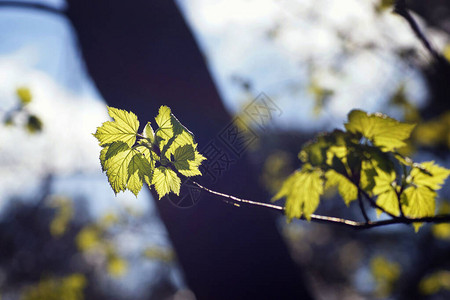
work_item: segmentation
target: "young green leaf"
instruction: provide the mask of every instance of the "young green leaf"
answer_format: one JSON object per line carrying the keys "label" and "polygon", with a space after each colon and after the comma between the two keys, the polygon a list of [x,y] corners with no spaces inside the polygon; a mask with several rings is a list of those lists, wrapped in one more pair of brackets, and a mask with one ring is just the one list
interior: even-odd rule
{"label": "young green leaf", "polygon": [[[199,169],[199,167],[204,160],[206,160],[207,159],[196,150],[194,150],[194,159],[192,160],[188,160],[189,168],[190,169],[184,170],[179,170],[179,172],[183,175],[187,177],[197,176],[202,174]],[[197,145],[195,143],[194,145],[194,149],[195,149]]]}
{"label": "young green leaf", "polygon": [[116,194],[121,191],[128,189],[137,196],[143,185],[144,179],[148,184],[151,180],[153,169],[152,165],[148,159],[146,159],[144,155],[135,149],[130,148],[125,142],[113,142],[110,146],[104,148],[106,149],[104,156],[102,165],[108,177],[108,180],[113,190]]}
{"label": "young green leaf", "polygon": [[155,168],[152,181],[154,185],[160,199],[168,193],[173,192],[177,195],[179,195],[181,184],[181,180],[174,171],[170,169],[163,166]]}
{"label": "young green leaf", "polygon": [[168,141],[168,140],[174,136],[173,126],[171,120],[171,111],[169,107],[165,106],[161,106],[158,114],[155,118],[155,120],[159,127],[156,133],[159,136],[164,140]]}
{"label": "young green leaf", "polygon": [[[431,216],[435,215],[435,204],[436,192],[432,190],[425,186],[413,186],[406,188],[402,195],[403,201],[408,204],[404,206],[404,212],[406,216],[413,218],[417,218]],[[417,232],[422,223],[414,223],[415,230]]]}
{"label": "young green leaf", "polygon": [[[390,213],[394,215],[399,215],[400,213],[397,195],[393,183],[395,182],[396,176],[395,171],[386,172],[379,168],[377,168],[377,174],[374,178],[374,186],[372,190],[373,195],[378,196],[376,203],[385,210]],[[381,213],[381,211],[377,210],[378,217]]]}
{"label": "young green leaf", "polygon": [[376,146],[380,147],[384,151],[393,151],[394,149],[406,146],[405,140],[408,139],[415,125],[413,124],[402,123],[385,115],[377,113],[375,114],[371,114],[358,110],[352,110],[348,116],[348,123],[344,124],[348,131],[356,134],[360,134],[372,142]]}
{"label": "young green leaf", "polygon": [[111,143],[121,141],[127,143],[129,147],[133,146],[136,140],[136,137],[139,126],[139,122],[136,115],[134,113],[112,107],[108,107],[108,112],[110,116],[115,120],[113,121],[108,121],[103,123],[101,127],[98,127],[96,132],[94,135],[98,140],[101,146],[104,146]]}
{"label": "young green leaf", "polygon": [[358,194],[358,190],[355,184],[352,183],[349,179],[333,170],[330,170],[325,173],[326,181],[326,189],[337,185],[339,193],[347,206],[353,201],[357,199]]}
{"label": "young green leaf", "polygon": [[323,186],[322,171],[313,169],[304,166],[300,171],[296,171],[287,178],[283,184],[280,190],[272,199],[273,201],[286,197],[285,213],[289,221],[293,218],[299,218],[304,215],[307,220],[310,220],[310,216],[316,209],[320,201],[320,197],[323,193]]}
{"label": "young green leaf", "polygon": [[131,160],[128,165],[128,176],[127,187],[136,197],[141,189],[143,185],[143,181],[147,182],[147,183],[151,182],[152,172],[152,167],[149,161],[145,158],[143,154],[136,151],[133,155]]}
{"label": "young green leaf", "polygon": [[428,162],[424,162],[420,164],[415,164],[410,173],[411,180],[415,185],[422,186],[426,186],[433,190],[437,190],[441,188],[442,185],[446,179],[450,174],[450,170],[439,166],[434,163],[434,161],[430,161]]}
{"label": "young green leaf", "polygon": [[189,144],[184,145],[184,146],[176,148],[176,149],[173,156],[174,159],[173,164],[177,170],[189,170],[190,166],[189,165],[189,160],[194,160],[195,158],[195,154],[193,146]]}
{"label": "young green leaf", "polygon": [[128,166],[133,156],[133,150],[126,143],[118,141],[120,142],[114,142],[109,148],[106,154],[104,165],[108,179],[112,189],[116,194],[121,191],[125,191],[127,187],[128,175]]}
{"label": "young green leaf", "polygon": [[[433,161],[417,164],[413,164],[408,181],[412,185],[406,189],[402,195],[403,199],[407,204],[405,208],[405,214],[409,217],[415,218],[422,217],[431,216],[435,214],[435,199],[437,195],[436,190],[440,189],[445,180],[450,174],[450,170],[435,164]],[[416,232],[422,224],[420,223],[415,223],[414,225]]]}
{"label": "young green leaf", "polygon": [[152,144],[154,141],[154,132],[150,122],[148,122],[145,127],[144,130],[143,134],[145,138],[149,139],[149,140]]}

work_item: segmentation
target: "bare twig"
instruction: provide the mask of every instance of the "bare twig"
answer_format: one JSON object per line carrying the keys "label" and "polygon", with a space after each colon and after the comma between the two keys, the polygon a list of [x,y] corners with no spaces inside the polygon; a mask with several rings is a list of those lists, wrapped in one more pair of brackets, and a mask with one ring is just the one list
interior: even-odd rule
{"label": "bare twig", "polygon": [[419,27],[417,23],[412,16],[409,11],[407,7],[406,0],[396,0],[394,7],[394,13],[395,13],[402,17],[406,20],[416,36],[435,59],[438,60],[441,58],[440,54],[436,51],[425,35]]}
{"label": "bare twig", "polygon": [[[429,217],[416,218],[400,217],[396,217],[388,220],[372,221],[360,222],[334,217],[311,214],[310,217],[310,221],[321,223],[335,224],[350,227],[356,229],[365,229],[395,224],[411,224],[416,222],[437,223],[446,223],[450,222],[450,215],[440,215]],[[230,195],[211,190],[203,186],[196,182],[192,182],[201,189],[209,193],[226,199],[236,203],[266,208],[285,214],[285,208],[281,206],[265,203],[243,199]],[[303,215],[300,220],[307,220]]]}

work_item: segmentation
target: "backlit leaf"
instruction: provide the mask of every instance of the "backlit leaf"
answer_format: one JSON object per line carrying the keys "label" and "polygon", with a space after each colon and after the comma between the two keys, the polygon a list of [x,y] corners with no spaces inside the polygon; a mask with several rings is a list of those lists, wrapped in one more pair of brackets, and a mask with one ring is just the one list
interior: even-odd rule
{"label": "backlit leaf", "polygon": [[357,199],[358,191],[356,185],[352,183],[349,179],[333,170],[330,170],[326,172],[325,176],[327,180],[326,185],[327,188],[337,186],[340,195],[346,204],[348,206],[352,201]]}
{"label": "backlit leaf", "polygon": [[179,195],[181,184],[181,180],[174,171],[162,166],[155,168],[152,180],[152,185],[153,183],[160,199],[164,196],[170,192],[174,192],[177,195]]}
{"label": "backlit leaf", "polygon": [[[432,216],[435,214],[435,204],[436,192],[432,190],[425,186],[410,186],[403,192],[402,197],[404,197],[402,203],[406,203],[403,207],[405,215],[412,218],[419,218],[423,217]],[[416,232],[423,223],[414,223],[414,225]]]}
{"label": "backlit leaf", "polygon": [[128,144],[129,148],[133,146],[136,140],[136,136],[139,126],[139,122],[136,115],[134,113],[112,107],[108,107],[108,112],[110,116],[115,120],[113,121],[108,121],[103,123],[101,127],[98,127],[96,132],[94,135],[98,140],[101,146],[104,146],[111,143],[120,141]]}
{"label": "backlit leaf", "polygon": [[194,148],[189,144],[184,145],[184,146],[176,148],[176,149],[173,156],[174,158],[173,164],[177,170],[187,170],[190,168],[188,160],[194,160],[195,157]]}
{"label": "backlit leaf", "polygon": [[128,174],[127,187],[136,197],[141,189],[143,185],[143,181],[151,182],[152,171],[152,167],[149,161],[145,158],[143,154],[135,151],[131,160],[128,166]]}
{"label": "backlit leaf", "polygon": [[141,153],[137,149],[133,149],[123,142],[113,142],[108,148],[106,152],[103,165],[108,177],[108,180],[113,190],[116,194],[121,191],[125,191],[127,188],[137,196],[142,187],[144,179],[149,184],[152,175],[153,167],[152,163]]}
{"label": "backlit leaf", "polygon": [[428,162],[424,162],[413,167],[410,173],[411,179],[412,177],[412,182],[416,185],[426,186],[433,190],[437,190],[441,188],[443,183],[450,174],[450,170],[439,166],[434,163],[434,161],[430,161]]}
{"label": "backlit leaf", "polygon": [[158,114],[155,118],[155,120],[159,127],[156,133],[159,136],[163,139],[167,141],[168,140],[172,137],[174,136],[173,127],[171,121],[171,111],[169,107],[165,106],[161,106]]}
{"label": "backlit leaf", "polygon": [[288,177],[283,184],[279,192],[274,196],[272,200],[277,200],[282,198],[286,198],[285,212],[288,219],[304,217],[309,221],[311,215],[316,209],[320,201],[320,197],[323,193],[323,184],[322,173],[321,171],[303,167],[303,169],[295,172]]}
{"label": "backlit leaf", "polygon": [[[379,167],[379,163],[374,163],[375,168],[373,169],[376,173],[374,177],[374,185],[372,189],[372,194],[378,197],[376,203],[386,211],[394,215],[399,215],[400,213],[399,202],[395,188],[396,172],[395,174],[394,170],[386,171]],[[382,211],[377,209],[377,216],[379,216]]]}
{"label": "backlit leaf", "polygon": [[144,128],[144,132],[143,133],[145,138],[149,139],[152,144],[154,140],[154,132],[150,122],[148,122]]}
{"label": "backlit leaf", "polygon": [[360,134],[372,142],[374,145],[379,147],[385,151],[392,151],[397,148],[400,148],[406,145],[405,140],[408,139],[415,125],[413,124],[402,123],[385,115],[379,113],[371,114],[358,110],[352,110],[348,116],[348,123],[345,124],[346,129],[351,132]]}
{"label": "backlit leaf", "polygon": [[194,150],[194,159],[188,161],[189,165],[189,169],[185,170],[179,170],[179,172],[183,175],[187,177],[197,176],[202,174],[199,169],[199,167],[204,160],[206,160],[207,159],[196,150]]}

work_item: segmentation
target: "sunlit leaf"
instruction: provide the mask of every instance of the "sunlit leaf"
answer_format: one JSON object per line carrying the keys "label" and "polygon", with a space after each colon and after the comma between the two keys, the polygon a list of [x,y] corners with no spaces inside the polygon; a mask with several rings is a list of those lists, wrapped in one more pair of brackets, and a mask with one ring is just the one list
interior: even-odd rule
{"label": "sunlit leaf", "polygon": [[195,158],[195,154],[193,146],[189,144],[184,145],[184,146],[176,148],[176,149],[173,156],[174,156],[173,164],[177,170],[189,170],[190,166],[188,161],[190,160],[194,160]]}
{"label": "sunlit leaf", "polygon": [[426,186],[433,190],[437,190],[441,188],[443,183],[450,174],[450,170],[435,164],[433,160],[428,162],[424,162],[420,164],[415,165],[412,169],[410,173],[411,180],[415,185]]}
{"label": "sunlit leaf", "polygon": [[173,137],[174,135],[173,127],[171,121],[171,111],[169,107],[165,106],[161,106],[158,114],[155,118],[155,120],[159,127],[156,134],[166,141]]}
{"label": "sunlit leaf", "polygon": [[145,138],[149,139],[151,143],[154,141],[154,132],[150,122],[148,122],[144,128],[144,132],[143,133]]}
{"label": "sunlit leaf", "polygon": [[98,140],[101,146],[109,144],[120,141],[128,144],[129,148],[133,146],[136,140],[136,137],[139,126],[139,122],[136,115],[134,113],[112,107],[108,107],[108,111],[110,116],[115,120],[113,121],[108,121],[103,123],[101,127],[98,127],[96,132],[94,135]]}
{"label": "sunlit leaf", "polygon": [[272,200],[277,200],[282,198],[286,198],[285,212],[288,219],[304,217],[309,221],[311,215],[316,209],[320,201],[320,197],[323,193],[323,185],[322,172],[320,171],[304,167],[302,170],[295,172],[289,176],[283,184],[279,192],[274,196]]}
{"label": "sunlit leaf", "polygon": [[174,192],[177,195],[179,195],[181,184],[181,180],[174,171],[162,166],[159,167],[155,168],[152,181],[154,185],[160,200],[164,196],[170,192]]}
{"label": "sunlit leaf", "polygon": [[[394,215],[399,215],[400,213],[398,200],[396,192],[394,185],[395,183],[396,175],[394,171],[386,172],[378,167],[376,170],[376,176],[374,176],[374,186],[372,190],[373,195],[377,195],[377,204],[385,210],[390,213]],[[378,217],[382,211],[377,210]]]}
{"label": "sunlit leaf", "polygon": [[136,151],[133,155],[131,160],[128,165],[128,174],[127,187],[136,197],[141,189],[143,185],[143,181],[147,182],[151,182],[152,172],[152,167],[150,163],[144,156],[144,155]]}
{"label": "sunlit leaf", "polygon": [[104,167],[106,171],[110,185],[115,193],[126,190],[127,188],[137,196],[143,184],[143,181],[150,182],[153,170],[152,165],[148,159],[146,159],[144,155],[135,149],[130,148],[125,142],[114,142],[109,147],[105,155]]}
{"label": "sunlit leaf", "polygon": [[326,183],[326,188],[337,186],[340,195],[346,204],[348,206],[352,201],[357,199],[358,195],[358,191],[356,185],[352,183],[349,179],[333,170],[330,170],[326,172],[325,176],[327,180]]}
{"label": "sunlit leaf", "polygon": [[[403,198],[401,202],[407,204],[403,206],[405,215],[412,218],[419,218],[423,217],[432,216],[435,214],[435,204],[436,192],[432,190],[425,186],[410,186],[403,192],[402,196]],[[423,223],[414,223],[414,225],[416,232]]]}
{"label": "sunlit leaf", "polygon": [[187,177],[202,175],[199,169],[199,167],[204,160],[206,160],[207,159],[196,150],[194,150],[194,159],[188,161],[189,167],[189,169],[183,170],[179,170],[179,172],[183,175]]}
{"label": "sunlit leaf", "polygon": [[156,136],[160,138],[159,144],[160,150],[162,155],[169,159],[171,154],[173,155],[175,150],[179,147],[189,144],[194,144],[193,134],[182,125],[178,120],[171,112],[170,108],[166,106],[160,106],[159,113],[155,119],[159,127],[156,132]]}
{"label": "sunlit leaf", "polygon": [[414,124],[410,124],[402,123],[385,115],[377,113],[375,114],[371,114],[358,110],[352,110],[348,116],[348,123],[344,124],[347,130],[353,133],[359,133],[366,138],[371,141],[374,145],[379,147],[385,151],[392,151],[397,148],[400,148],[406,145],[405,140],[408,139],[415,126]]}

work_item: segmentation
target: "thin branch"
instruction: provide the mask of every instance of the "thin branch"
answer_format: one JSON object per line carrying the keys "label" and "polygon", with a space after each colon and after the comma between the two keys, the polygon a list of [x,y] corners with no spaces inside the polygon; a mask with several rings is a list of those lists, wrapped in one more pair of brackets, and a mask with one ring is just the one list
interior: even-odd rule
{"label": "thin branch", "polygon": [[394,7],[394,13],[395,13],[402,17],[406,20],[416,36],[435,59],[438,60],[441,58],[440,54],[436,51],[418,25],[410,13],[407,7],[406,0],[396,0]]}
{"label": "thin branch", "polygon": [[365,191],[358,186],[357,185],[358,191],[358,192],[362,194],[370,203],[372,207],[377,209],[388,215],[393,218],[397,218],[399,217],[387,211],[382,207],[377,204],[376,203],[374,199]]}
{"label": "thin branch", "polygon": [[363,205],[361,195],[363,195],[369,202],[372,207],[377,209],[393,218],[397,218],[397,216],[387,211],[382,207],[378,205],[374,199],[365,191],[359,186],[359,184],[354,183],[353,179],[347,174],[344,174],[348,180],[352,182],[357,188],[358,196],[358,201],[360,205],[361,210],[366,221],[366,222],[370,220],[368,218]]}
{"label": "thin branch", "polygon": [[[356,229],[365,229],[395,224],[409,224],[417,222],[436,223],[450,223],[450,215],[440,215],[429,217],[416,218],[398,217],[386,220],[360,222],[334,217],[311,214],[310,217],[310,221],[315,222],[341,225]],[[230,195],[218,192],[207,188],[194,181],[193,183],[201,189],[211,194],[230,200],[235,203],[244,204],[270,209],[285,214],[285,208],[281,206],[265,203],[243,199]],[[307,220],[303,215],[300,220]]]}

